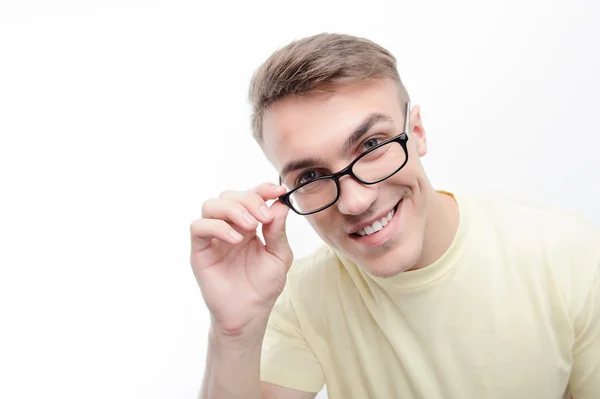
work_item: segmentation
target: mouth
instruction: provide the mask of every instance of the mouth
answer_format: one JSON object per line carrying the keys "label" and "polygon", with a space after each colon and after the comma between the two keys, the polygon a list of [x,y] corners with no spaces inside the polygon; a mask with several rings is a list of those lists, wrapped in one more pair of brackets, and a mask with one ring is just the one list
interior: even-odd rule
{"label": "mouth", "polygon": [[392,210],[388,212],[388,214],[375,221],[370,225],[366,226],[355,232],[350,234],[351,238],[359,239],[375,237],[381,235],[387,231],[388,227],[398,212],[398,211],[402,204],[403,199],[396,204]]}

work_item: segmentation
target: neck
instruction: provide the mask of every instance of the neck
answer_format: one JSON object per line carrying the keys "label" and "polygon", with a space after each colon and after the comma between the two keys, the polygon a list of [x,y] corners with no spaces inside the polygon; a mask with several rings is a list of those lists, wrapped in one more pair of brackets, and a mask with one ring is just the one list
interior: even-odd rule
{"label": "neck", "polygon": [[453,241],[457,232],[459,223],[459,215],[457,203],[453,197],[447,194],[437,192],[432,190],[432,196],[428,205],[428,212],[427,223],[425,227],[423,247],[421,257],[417,263],[415,269],[429,266],[439,259],[449,248]]}

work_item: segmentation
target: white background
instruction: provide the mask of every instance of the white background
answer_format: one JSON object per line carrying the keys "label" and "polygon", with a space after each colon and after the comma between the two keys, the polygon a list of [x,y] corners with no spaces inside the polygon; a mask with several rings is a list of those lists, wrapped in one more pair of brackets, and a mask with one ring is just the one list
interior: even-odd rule
{"label": "white background", "polygon": [[[351,33],[371,38],[394,52],[414,103],[421,104],[431,150],[424,160],[435,188],[473,192],[487,192],[564,207],[585,216],[600,226],[599,158],[600,136],[600,7],[595,0],[486,2],[473,0],[381,1],[224,2],[178,1],[29,2],[3,0],[0,11],[0,398],[195,398],[201,384],[206,346],[207,314],[188,262],[188,226],[200,213],[201,202],[227,188],[243,189],[277,178],[251,138],[246,92],[251,73],[271,52],[291,40],[323,31]],[[291,242],[297,256],[305,255],[319,242],[303,219],[291,215],[288,225]]]}

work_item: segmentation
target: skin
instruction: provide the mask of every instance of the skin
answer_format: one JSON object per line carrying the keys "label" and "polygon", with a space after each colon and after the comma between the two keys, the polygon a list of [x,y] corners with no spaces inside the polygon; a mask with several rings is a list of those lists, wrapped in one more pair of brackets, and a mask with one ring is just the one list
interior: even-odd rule
{"label": "skin", "polygon": [[[300,392],[260,381],[260,353],[269,315],[284,287],[293,256],[285,232],[285,223],[290,209],[279,201],[274,201],[265,215],[266,202],[277,198],[285,192],[284,187],[266,183],[247,191],[227,191],[203,203],[202,217],[191,224],[191,265],[211,317],[206,370],[201,398],[264,398],[306,399],[315,397],[316,393]],[[306,217],[313,228],[324,241],[373,275],[387,277],[429,265],[441,256],[450,245],[458,227],[458,209],[453,199],[434,190],[426,175],[420,160],[427,152],[427,143],[419,106],[411,109],[408,147],[409,159],[405,167],[391,178],[374,185],[363,185],[347,176],[340,180],[341,196],[337,203],[323,211]],[[401,133],[404,125],[404,101],[400,100],[395,82],[388,80],[374,80],[335,88],[333,92],[285,98],[270,106],[265,112],[262,149],[279,173],[288,164],[307,157],[323,159],[316,169],[330,173],[343,169],[365,148],[365,143],[374,137],[391,136]],[[402,199],[401,206],[393,221],[369,241],[351,235],[363,224],[388,213]],[[344,143],[372,113],[386,115],[384,119],[371,126],[354,146],[344,149]],[[262,226],[264,244],[257,235],[258,226]]]}
{"label": "skin", "polygon": [[[434,191],[420,160],[427,152],[427,140],[418,105],[411,109],[407,165],[392,177],[375,185],[363,185],[347,175],[340,180],[341,196],[337,203],[323,211],[305,217],[324,241],[370,273],[380,277],[389,277],[405,271],[423,267],[432,263],[447,250],[456,232],[458,223],[458,210],[452,198]],[[307,157],[318,157],[328,161],[316,166],[328,174],[343,169],[365,148],[359,146],[370,138],[382,133],[390,137],[404,131],[404,101],[399,98],[397,87],[392,80],[374,80],[337,88],[335,92],[285,98],[268,108],[264,115],[263,151],[277,170],[281,171],[286,164]],[[363,245],[349,234],[355,225],[385,214],[395,206],[404,197],[396,226],[382,245],[373,246]],[[358,145],[350,151],[343,151],[343,143],[358,126],[373,113],[388,115],[392,120],[378,122],[364,135]],[[287,181],[306,171],[304,169],[285,176]]]}

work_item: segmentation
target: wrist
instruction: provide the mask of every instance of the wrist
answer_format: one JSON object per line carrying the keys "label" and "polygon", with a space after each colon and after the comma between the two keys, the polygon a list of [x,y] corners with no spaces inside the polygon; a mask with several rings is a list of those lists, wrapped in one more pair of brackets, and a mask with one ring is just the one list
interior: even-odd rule
{"label": "wrist", "polygon": [[261,348],[267,325],[268,317],[253,320],[252,322],[240,329],[233,331],[220,328],[214,321],[211,324],[209,332],[209,336],[210,342],[214,343],[228,350],[239,351],[249,350],[257,347]]}

